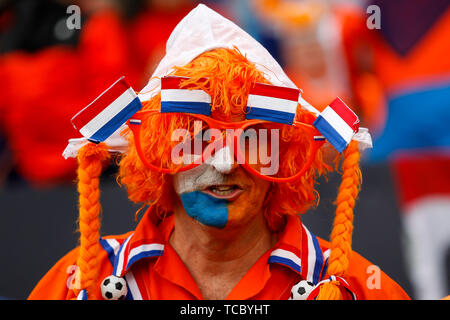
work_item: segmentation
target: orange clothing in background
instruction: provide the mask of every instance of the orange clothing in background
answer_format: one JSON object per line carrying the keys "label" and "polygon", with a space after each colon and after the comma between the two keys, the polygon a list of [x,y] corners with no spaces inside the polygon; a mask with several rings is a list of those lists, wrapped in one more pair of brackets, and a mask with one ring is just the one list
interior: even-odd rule
{"label": "orange clothing in background", "polygon": [[[145,214],[134,232],[114,237],[106,237],[101,240],[103,249],[97,258],[101,269],[94,296],[101,297],[100,286],[103,279],[112,274],[124,277],[131,292],[127,298],[160,300],[169,299],[188,299],[192,300],[203,299],[202,294],[188,270],[178,255],[168,242],[169,237],[174,228],[173,215],[166,218],[159,226],[155,226]],[[307,230],[302,225],[299,217],[289,217],[283,231],[278,234],[277,244],[260,257],[228,295],[226,299],[237,300],[287,300],[290,296],[291,288],[301,280],[308,279],[313,269],[323,276],[327,270],[323,253],[329,248],[329,243],[321,239],[317,242],[321,250],[317,260],[312,259],[310,254],[315,248],[309,245],[311,237],[306,235]],[[367,270],[371,263],[354,252],[350,264],[349,272],[346,278],[351,288],[359,299],[410,299],[397,283],[396,283],[380,270],[379,287],[370,289],[367,284],[369,275]],[[70,252],[55,265],[41,280],[30,295],[28,299],[58,299],[75,298],[74,292],[67,290],[77,257],[78,249]],[[297,263],[303,264],[299,270]],[[320,266],[317,269],[310,266]],[[147,251],[139,249],[145,247]]]}
{"label": "orange clothing in background", "polygon": [[[81,136],[70,123],[71,118],[126,72],[128,64],[128,50],[125,31],[122,26],[118,15],[111,10],[92,15],[82,27],[80,42],[76,48],[61,45],[48,47],[34,53],[18,52],[9,53],[1,57],[0,64],[2,83],[1,101],[2,109],[0,122],[12,153],[15,166],[19,174],[26,180],[34,184],[53,184],[65,181],[72,181],[75,176],[76,163],[74,159],[65,160],[62,155],[69,139]],[[129,79],[132,84],[135,79]]]}

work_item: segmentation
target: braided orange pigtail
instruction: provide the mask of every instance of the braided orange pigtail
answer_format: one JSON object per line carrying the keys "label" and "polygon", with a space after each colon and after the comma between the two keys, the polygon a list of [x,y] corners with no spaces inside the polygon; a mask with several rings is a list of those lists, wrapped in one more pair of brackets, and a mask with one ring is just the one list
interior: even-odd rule
{"label": "braided orange pigtail", "polygon": [[[344,278],[347,273],[352,252],[351,244],[352,240],[353,222],[353,211],[356,199],[360,190],[362,179],[359,163],[360,155],[357,141],[351,141],[344,153],[342,180],[337,197],[337,206],[333,229],[331,235],[331,251],[328,264],[327,277],[332,275],[339,276]],[[322,285],[316,300],[343,300],[342,292],[339,287],[339,281],[330,281]]]}
{"label": "braided orange pigtail", "polygon": [[101,206],[99,200],[100,195],[99,184],[99,179],[102,169],[102,162],[108,159],[110,156],[105,144],[101,143],[97,145],[93,143],[89,143],[81,148],[78,153],[78,168],[77,172],[78,176],[79,208],[79,223],[80,241],[79,254],[76,263],[79,269],[79,277],[80,288],[76,288],[76,296],[80,290],[85,289],[88,295],[91,299],[100,299],[95,294],[94,286],[98,273],[98,268],[97,257],[99,249],[100,225],[100,220]]}

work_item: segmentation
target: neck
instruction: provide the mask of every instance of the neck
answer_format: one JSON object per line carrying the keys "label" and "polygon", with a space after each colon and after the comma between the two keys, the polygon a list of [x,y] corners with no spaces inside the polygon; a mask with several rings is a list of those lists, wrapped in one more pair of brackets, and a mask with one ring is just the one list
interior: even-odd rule
{"label": "neck", "polygon": [[188,269],[196,282],[205,299],[225,299],[232,289],[259,258],[274,245],[276,240],[268,228],[262,213],[256,216],[245,224],[221,229],[204,225],[188,216],[182,207],[175,208],[175,227],[169,241]]}

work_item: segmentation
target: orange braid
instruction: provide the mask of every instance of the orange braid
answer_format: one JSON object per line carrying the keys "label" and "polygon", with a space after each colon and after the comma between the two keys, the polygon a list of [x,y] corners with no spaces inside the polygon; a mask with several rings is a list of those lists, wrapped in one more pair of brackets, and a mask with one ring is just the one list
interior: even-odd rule
{"label": "orange braid", "polygon": [[[362,179],[359,164],[360,154],[358,148],[358,142],[352,141],[344,152],[343,170],[342,179],[337,198],[337,206],[333,229],[331,235],[331,250],[327,272],[327,277],[332,275],[345,277],[348,269],[352,251],[351,247],[353,226],[353,209],[359,192]],[[317,300],[343,300],[343,296],[341,291],[338,287],[339,281],[332,281],[322,285]]]}
{"label": "orange braid", "polygon": [[102,162],[110,157],[105,144],[97,144],[89,143],[79,150],[78,157],[78,169],[79,217],[80,245],[78,258],[76,262],[80,272],[80,286],[77,290],[85,289],[92,299],[99,299],[92,294],[97,291],[93,289],[98,272],[98,268],[97,257],[99,248],[100,226],[100,221],[99,217],[101,210],[101,206],[99,200],[100,193],[99,186],[99,178],[102,168]]}

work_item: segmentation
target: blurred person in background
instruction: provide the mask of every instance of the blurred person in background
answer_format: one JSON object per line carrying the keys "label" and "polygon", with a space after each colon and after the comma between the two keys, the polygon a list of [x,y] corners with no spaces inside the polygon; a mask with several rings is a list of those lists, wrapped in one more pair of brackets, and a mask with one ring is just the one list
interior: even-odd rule
{"label": "blurred person in background", "polygon": [[[75,176],[76,162],[62,159],[61,154],[68,138],[76,132],[68,121],[61,121],[73,116],[81,105],[87,105],[106,86],[110,84],[126,70],[130,58],[126,34],[119,15],[115,1],[104,0],[86,1],[57,1],[45,0],[39,1],[22,0],[18,1],[1,1],[0,58],[0,72],[2,83],[0,94],[0,125],[3,142],[2,168],[13,168],[20,178],[34,185],[53,185],[63,182],[70,182]],[[68,19],[79,19],[79,26],[69,27]],[[67,8],[72,5],[77,6],[73,12]],[[80,13],[77,9],[81,9],[81,17],[72,16]],[[130,80],[134,82],[134,76],[130,75]],[[4,180],[6,175],[2,170]]]}
{"label": "blurred person in background", "polygon": [[326,107],[337,95],[346,101],[350,101],[351,91],[342,43],[342,24],[340,14],[340,5],[336,5],[337,1],[321,0],[292,1],[286,0],[267,0],[259,1],[255,0],[250,2],[254,10],[265,25],[270,26],[279,39],[281,59],[288,75],[298,83],[302,83],[302,91],[310,97],[309,102],[320,110]]}
{"label": "blurred person in background", "polygon": [[[144,86],[155,67],[164,54],[165,48],[165,42],[176,25],[194,6],[197,1],[191,0],[146,0],[137,2],[138,9],[129,21],[127,28],[128,30],[129,44],[133,51],[132,58],[130,62],[134,72],[139,74],[138,83],[136,87],[140,88]],[[128,7],[128,1],[122,1],[122,8]]]}
{"label": "blurred person in background", "polygon": [[[0,48],[1,52],[0,69],[4,85],[0,94],[0,125],[1,141],[0,167],[4,168],[0,181],[4,181],[13,173],[34,185],[53,185],[72,180],[75,175],[75,162],[61,160],[61,154],[67,137],[75,135],[73,129],[69,123],[59,121],[75,114],[79,105],[86,105],[108,85],[122,75],[126,75],[129,82],[137,88],[142,87],[164,51],[165,41],[177,23],[198,2],[193,0],[95,0],[91,1],[47,0],[37,1],[29,0],[11,1],[3,0],[0,4]],[[67,23],[73,13],[69,8],[74,5],[81,9],[80,28],[70,29]]]}
{"label": "blurred person in background", "polygon": [[[416,299],[438,299],[448,295],[449,287],[447,281],[450,270],[446,260],[450,244],[450,61],[447,56],[450,49],[450,10],[448,1],[401,0],[393,1],[371,1],[357,10],[347,12],[344,22],[344,41],[355,99],[362,115],[375,135],[374,146],[369,159],[372,163],[388,161],[391,166],[404,225],[406,258]],[[380,28],[370,29],[366,23],[369,16],[366,11],[369,4],[378,6],[381,20]]]}

